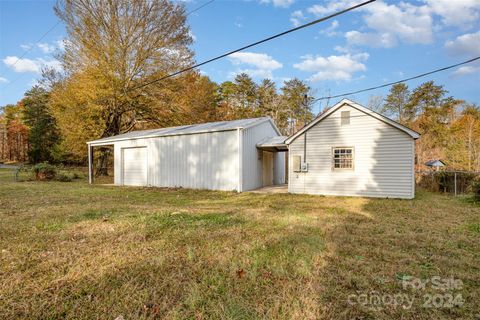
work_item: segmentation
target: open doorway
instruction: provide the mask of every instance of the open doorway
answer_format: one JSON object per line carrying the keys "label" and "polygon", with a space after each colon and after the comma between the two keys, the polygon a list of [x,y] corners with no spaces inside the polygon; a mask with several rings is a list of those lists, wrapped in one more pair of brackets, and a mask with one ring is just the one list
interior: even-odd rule
{"label": "open doorway", "polygon": [[88,154],[89,158],[89,182],[92,184],[114,184],[114,147],[111,143],[110,145],[90,145]]}
{"label": "open doorway", "polygon": [[274,184],[274,168],[273,153],[268,151],[262,151],[263,155],[262,156],[262,163],[263,183],[262,187],[270,186]]}

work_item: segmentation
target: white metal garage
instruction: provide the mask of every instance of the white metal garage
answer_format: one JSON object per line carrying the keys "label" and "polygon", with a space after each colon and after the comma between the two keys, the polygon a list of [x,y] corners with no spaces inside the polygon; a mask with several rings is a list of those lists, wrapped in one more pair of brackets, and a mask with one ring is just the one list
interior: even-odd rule
{"label": "white metal garage", "polygon": [[132,132],[88,142],[90,162],[90,181],[93,182],[92,167],[92,148],[98,146],[114,145],[114,185],[154,186],[161,187],[178,187],[230,191],[235,190],[240,192],[259,188],[265,185],[285,183],[285,153],[263,151],[256,147],[258,143],[281,135],[270,117],[257,118],[217,122]]}

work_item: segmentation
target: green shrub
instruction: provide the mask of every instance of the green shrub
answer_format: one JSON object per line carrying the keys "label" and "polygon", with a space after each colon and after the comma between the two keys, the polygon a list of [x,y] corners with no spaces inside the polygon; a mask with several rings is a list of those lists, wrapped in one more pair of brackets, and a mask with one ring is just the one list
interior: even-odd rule
{"label": "green shrub", "polygon": [[70,182],[74,179],[67,174],[61,173],[56,176],[56,180],[62,182]]}
{"label": "green shrub", "polygon": [[478,180],[474,180],[470,186],[471,192],[473,193],[474,199],[475,201],[479,201],[480,203],[480,179],[476,179]]}
{"label": "green shrub", "polygon": [[35,180],[43,181],[46,180],[51,180],[55,178],[57,174],[57,170],[54,166],[47,163],[40,163],[35,165],[34,165],[32,169],[34,176]]}

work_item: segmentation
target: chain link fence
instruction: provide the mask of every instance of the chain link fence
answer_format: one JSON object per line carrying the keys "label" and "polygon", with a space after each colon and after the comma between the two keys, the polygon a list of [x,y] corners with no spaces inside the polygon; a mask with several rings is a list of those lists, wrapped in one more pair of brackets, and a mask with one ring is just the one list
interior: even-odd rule
{"label": "chain link fence", "polygon": [[472,192],[471,188],[474,182],[480,178],[480,172],[466,171],[452,171],[443,170],[439,171],[416,171],[416,184],[417,186],[430,191],[448,193],[455,195],[466,194]]}

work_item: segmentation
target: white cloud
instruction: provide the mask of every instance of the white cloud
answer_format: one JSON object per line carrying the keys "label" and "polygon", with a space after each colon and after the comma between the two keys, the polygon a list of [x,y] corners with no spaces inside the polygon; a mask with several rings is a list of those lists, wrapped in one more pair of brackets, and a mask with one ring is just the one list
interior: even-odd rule
{"label": "white cloud", "polygon": [[463,55],[472,56],[480,54],[480,31],[474,33],[468,33],[457,37],[456,39],[445,42],[445,47],[448,52],[453,55]]}
{"label": "white cloud", "polygon": [[293,4],[296,1],[294,0],[272,0],[274,6],[278,7],[282,7],[286,8]]}
{"label": "white cloud", "polygon": [[52,45],[47,43],[38,43],[37,45],[40,50],[44,53],[47,54],[52,53],[57,49],[56,45]]}
{"label": "white cloud", "polygon": [[190,30],[189,31],[189,35],[192,39],[193,43],[194,42],[198,39],[197,38],[194,33]]}
{"label": "white cloud", "polygon": [[443,24],[450,26],[458,26],[468,28],[472,26],[472,24],[480,19],[480,0],[424,0],[430,9],[432,13],[439,15],[442,19]]}
{"label": "white cloud", "polygon": [[48,68],[53,69],[57,71],[62,71],[63,69],[60,61],[54,59],[52,60],[46,60],[39,58],[41,59],[37,59],[38,63],[39,63],[41,68]]}
{"label": "white cloud", "polygon": [[261,53],[245,52],[238,52],[229,56],[231,62],[235,65],[249,65],[255,68],[250,68],[238,70],[238,71],[234,73],[240,73],[245,72],[253,77],[266,78],[272,78],[272,71],[284,67],[281,63],[275,60],[270,56],[266,54]]}
{"label": "white cloud", "polygon": [[311,81],[320,81],[327,80],[346,81],[351,80],[354,73],[367,70],[366,66],[362,63],[368,59],[369,55],[366,53],[359,53],[357,54],[332,55],[327,57],[308,55],[301,57],[303,61],[294,65],[294,68],[302,71],[315,72],[309,79]]}
{"label": "white cloud", "polygon": [[8,67],[12,69],[16,72],[29,72],[40,73],[41,69],[46,67],[48,68],[52,68],[59,71],[61,70],[61,63],[57,60],[47,60],[40,58],[34,60],[26,58],[20,59],[15,56],[8,56],[3,59],[4,64]]}
{"label": "white cloud", "polygon": [[334,47],[334,50],[340,53],[348,53],[350,52],[350,48],[342,46],[337,45],[337,46]]}
{"label": "white cloud", "polygon": [[7,67],[11,68],[16,72],[39,72],[40,70],[39,66],[37,62],[33,60],[25,58],[24,59],[20,59],[14,56],[7,56],[3,61],[6,66],[7,64]]}
{"label": "white cloud", "polygon": [[24,50],[30,50],[32,47],[32,45],[30,44],[21,44],[20,47]]}
{"label": "white cloud", "polygon": [[265,4],[267,4],[271,3],[276,7],[288,8],[291,5],[296,1],[294,0],[260,0],[260,3]]}
{"label": "white cloud", "polygon": [[373,47],[380,47],[389,48],[393,47],[397,44],[397,40],[395,36],[390,33],[379,33],[367,32],[365,33],[353,30],[355,31],[351,31],[344,33],[348,44],[353,45],[365,45]]}
{"label": "white cloud", "polygon": [[61,50],[63,51],[64,50],[68,40],[64,39],[60,39],[62,40],[57,40],[56,43],[57,47]]}
{"label": "white cloud", "polygon": [[462,66],[453,72],[453,75],[458,76],[468,75],[469,74],[480,73],[480,65],[476,65],[478,66]]}
{"label": "white cloud", "polygon": [[321,30],[320,31],[321,34],[324,34],[328,36],[328,37],[332,37],[338,34],[339,34],[339,32],[335,30],[337,30],[339,26],[339,22],[337,20],[333,20],[329,27],[325,29]]}
{"label": "white cloud", "polygon": [[[363,15],[363,19],[368,29],[364,32],[354,30],[346,33],[349,44],[389,47],[396,45],[399,42],[418,44],[427,44],[433,42],[433,25],[432,10],[426,5],[420,5],[418,6],[403,2],[392,4],[388,4],[382,1],[378,1],[358,9]],[[323,5],[314,5],[307,9],[308,12],[317,16],[323,16],[346,8],[358,3],[358,1],[346,0],[348,1],[330,1]]]}
{"label": "white cloud", "polygon": [[321,16],[345,9],[355,4],[354,1],[331,1],[324,5],[322,5],[316,4],[307,9],[308,12],[313,14],[317,16]]}
{"label": "white cloud", "polygon": [[[382,2],[372,4],[365,9],[368,13],[364,16],[365,24],[377,34],[376,39],[383,39],[383,44],[392,46],[397,40],[413,44],[427,44],[433,42],[433,20],[426,6],[416,6],[402,2],[397,5],[389,5]],[[376,45],[375,43],[371,42],[371,45]]]}
{"label": "white cloud", "polygon": [[256,67],[262,69],[274,70],[282,67],[283,65],[279,62],[275,60],[270,56],[266,54],[261,53],[245,52],[237,52],[229,56],[234,64],[248,64]]}
{"label": "white cloud", "polygon": [[4,78],[5,77],[0,77],[0,83],[8,83],[9,82],[8,79]]}
{"label": "white cloud", "polygon": [[296,27],[300,26],[305,18],[305,17],[302,11],[301,10],[297,10],[293,12],[292,11],[290,18],[290,22],[294,25],[292,26]]}

